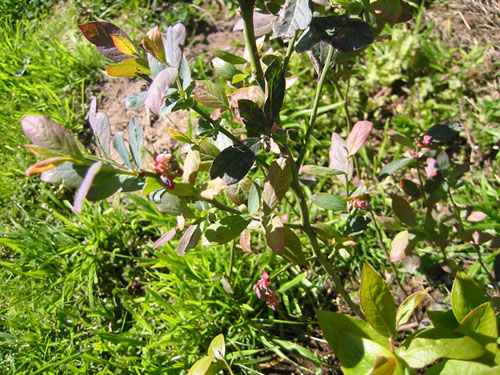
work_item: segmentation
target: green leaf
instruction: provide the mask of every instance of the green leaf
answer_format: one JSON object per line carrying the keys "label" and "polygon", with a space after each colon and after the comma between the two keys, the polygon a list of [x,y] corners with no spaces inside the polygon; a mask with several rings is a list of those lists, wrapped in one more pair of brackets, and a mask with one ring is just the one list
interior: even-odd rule
{"label": "green leaf", "polygon": [[246,130],[249,137],[259,137],[260,135],[269,133],[271,126],[268,121],[263,111],[259,108],[258,104],[250,100],[246,99],[240,99],[238,102],[238,107],[239,113],[243,121]]}
{"label": "green leaf", "polygon": [[458,272],[454,281],[452,288],[452,299],[451,304],[453,313],[460,324],[462,319],[476,307],[488,301],[483,289],[479,284],[466,274],[462,272]]}
{"label": "green leaf", "polygon": [[163,190],[151,195],[151,200],[157,208],[159,212],[170,215],[174,216],[178,216],[182,214],[186,208],[186,204],[183,198],[170,193],[164,188]]}
{"label": "green leaf", "polygon": [[412,150],[414,146],[413,141],[413,140],[406,136],[396,131],[392,130],[391,129],[388,133],[389,137],[396,142]]}
{"label": "green leaf", "polygon": [[212,60],[212,64],[214,68],[216,75],[221,77],[226,81],[232,81],[233,76],[241,72],[234,66],[234,65],[216,57]]}
{"label": "green leaf", "polygon": [[189,369],[188,374],[189,375],[204,375],[207,373],[215,358],[212,356],[205,356],[199,360]]}
{"label": "green leaf", "polygon": [[130,58],[129,54],[121,52],[116,46],[112,38],[113,34],[116,38],[117,34],[126,39],[131,43],[130,38],[118,27],[111,23],[103,21],[94,21],[78,25],[85,38],[95,45],[101,54],[110,59],[119,62]]}
{"label": "green leaf", "polygon": [[223,359],[225,355],[225,342],[224,335],[220,334],[214,338],[211,342],[207,352],[208,356],[212,356],[219,360]]}
{"label": "green leaf", "polygon": [[381,178],[384,178],[394,173],[398,170],[402,168],[411,163],[414,159],[411,157],[407,158],[405,158],[396,160],[386,165],[382,170],[380,174]]}
{"label": "green leaf", "polygon": [[132,163],[131,163],[130,159],[130,155],[125,145],[122,132],[117,132],[113,137],[113,144],[115,149],[122,160],[129,169],[133,169]]}
{"label": "green leaf", "polygon": [[489,302],[486,302],[473,309],[470,313],[465,316],[457,329],[457,331],[466,335],[480,343],[486,350],[488,355],[482,361],[490,364],[495,364],[495,357],[499,354],[499,349],[497,344],[498,334],[498,330],[497,321],[494,310]]}
{"label": "green leaf", "polygon": [[178,256],[184,256],[187,251],[195,247],[199,241],[201,237],[202,232],[199,224],[190,225],[184,233],[179,242],[177,247],[176,252]]}
{"label": "green leaf", "polygon": [[142,191],[142,194],[146,195],[157,190],[165,188],[164,184],[158,179],[160,178],[147,177]]}
{"label": "green leaf", "polygon": [[117,192],[122,186],[122,178],[114,173],[99,173],[95,178],[92,185],[87,194],[86,198],[90,201],[96,201],[105,199],[111,196]]}
{"label": "green leaf", "polygon": [[169,190],[170,193],[181,197],[187,197],[191,196],[195,197],[198,196],[198,192],[196,188],[192,185],[183,183],[175,183],[175,184],[174,188]]}
{"label": "green leaf", "polygon": [[320,326],[324,336],[335,353],[339,352],[339,340],[341,331],[348,332],[356,336],[368,339],[375,342],[385,348],[390,350],[390,345],[388,340],[374,329],[368,322],[345,314],[330,312],[321,310],[317,310],[316,313]]}
{"label": "green leaf", "polygon": [[327,167],[312,165],[305,165],[302,167],[302,171],[307,174],[317,176],[333,176],[338,175],[345,174],[345,172],[341,170],[336,169]]}
{"label": "green leaf", "polygon": [[459,324],[454,315],[452,310],[440,311],[436,311],[428,310],[427,313],[428,316],[431,321],[434,328],[441,328],[451,330],[455,330],[459,325]]}
{"label": "green leaf", "polygon": [[283,102],[285,94],[285,74],[281,66],[280,60],[276,59],[268,67],[265,72],[266,88],[266,100],[264,106],[264,112],[270,124],[273,124],[275,120],[279,115]]}
{"label": "green leaf", "polygon": [[365,263],[362,271],[360,291],[360,301],[367,320],[378,332],[387,337],[393,336],[396,332],[396,313],[394,299],[388,287],[383,280],[370,265]]}
{"label": "green leaf", "polygon": [[59,152],[66,155],[81,159],[82,157],[78,143],[73,136],[70,130],[63,127],[46,117],[41,115],[25,116],[21,121],[21,125],[24,132],[34,145],[43,147],[47,149]]}
{"label": "green leaf", "polygon": [[416,223],[416,218],[415,213],[410,205],[406,200],[400,196],[396,194],[391,194],[392,204],[392,208],[395,215],[404,223],[410,226],[414,226]]}
{"label": "green leaf", "polygon": [[273,35],[287,39],[293,38],[298,30],[303,30],[308,27],[312,19],[312,12],[309,6],[309,0],[287,0],[287,1],[280,12],[278,18],[273,27]]}
{"label": "green leaf", "polygon": [[254,181],[251,186],[249,191],[248,202],[248,211],[250,215],[254,214],[258,211],[260,207],[261,193],[261,189],[259,185]]}
{"label": "green leaf", "polygon": [[422,195],[421,190],[417,184],[410,180],[406,179],[402,179],[401,181],[400,179],[400,185],[404,192],[410,196],[416,198],[420,198]]}
{"label": "green leaf", "polygon": [[389,350],[374,342],[368,339],[360,337],[346,331],[341,331],[339,339],[339,350],[335,353],[340,360],[343,371],[345,375],[350,375],[369,374],[374,369],[376,365],[380,366],[381,356],[387,361],[391,363],[388,374],[402,374],[401,367],[396,370],[397,364],[396,358]]}
{"label": "green leaf", "polygon": [[96,332],[97,336],[102,339],[102,340],[107,341],[114,343],[121,344],[128,347],[130,346],[135,347],[146,346],[147,344],[143,341],[135,339],[131,337],[126,336],[123,334],[117,334],[105,332]]}
{"label": "green leaf", "polygon": [[271,248],[273,252],[279,255],[283,255],[284,253],[286,237],[285,228],[280,217],[276,215],[274,216],[264,224],[265,228],[265,232],[267,245]]}
{"label": "green leaf", "polygon": [[405,298],[398,308],[396,316],[396,326],[399,327],[407,322],[411,316],[414,310],[421,302],[427,294],[427,289],[423,290],[417,291]]}
{"label": "green leaf", "polygon": [[321,40],[344,52],[350,52],[358,50],[372,43],[373,43],[374,38],[369,25],[367,23],[357,19],[353,19],[342,15],[341,16],[313,17],[311,25],[311,30],[314,34],[314,38]]}
{"label": "green leaf", "polygon": [[291,170],[291,162],[289,158],[281,157],[271,163],[268,170],[267,176],[262,195],[262,199],[269,210],[271,210],[281,201],[288,190],[289,190],[292,179]]}
{"label": "green leaf", "polygon": [[239,142],[223,150],[215,159],[210,169],[210,178],[213,179],[220,177],[229,184],[234,184],[241,180],[248,172],[253,165],[256,159],[256,154],[260,146],[260,138],[249,138]]}
{"label": "green leaf", "polygon": [[128,126],[129,134],[129,146],[135,163],[139,169],[142,169],[142,154],[141,150],[143,143],[143,137],[142,132],[136,121],[132,118],[129,122]]}
{"label": "green leaf", "polygon": [[344,201],[337,197],[328,193],[316,193],[310,197],[311,201],[318,206],[327,210],[342,211],[346,209],[346,205]]}
{"label": "green leaf", "polygon": [[228,101],[226,96],[223,90],[219,86],[214,83],[210,81],[204,80],[206,81],[196,81],[196,86],[193,91],[194,99],[200,103],[209,107],[224,109],[228,109],[229,107]]}
{"label": "green leaf", "polygon": [[395,371],[397,366],[397,361],[396,357],[389,357],[389,358],[382,356],[377,356],[374,365],[372,369],[369,373],[368,375],[390,375],[394,374]]}
{"label": "green leaf", "polygon": [[290,352],[294,352],[298,353],[301,357],[305,358],[318,365],[322,365],[322,361],[313,353],[311,351],[300,345],[287,340],[273,339],[273,342],[276,343],[286,350]]}
{"label": "green leaf", "polygon": [[396,353],[413,368],[421,368],[429,365],[440,358],[444,358],[468,360],[477,358],[484,354],[484,350],[480,344],[471,338],[449,330],[433,328],[417,332],[417,333],[406,338]]}
{"label": "green leaf", "polygon": [[299,284],[306,278],[307,274],[308,273],[304,272],[298,275],[291,280],[280,286],[279,290],[278,291],[279,294],[285,293],[285,292]]}
{"label": "green leaf", "polygon": [[460,133],[463,129],[459,122],[449,121],[445,123],[432,126],[425,134],[432,136],[432,140],[439,142],[450,142],[458,138]]}
{"label": "green leaf", "polygon": [[213,243],[222,244],[226,243],[232,240],[241,234],[241,233],[248,225],[252,219],[248,216],[235,215],[231,216],[228,216],[213,224],[208,227],[205,232],[205,236],[207,240]]}
{"label": "green leaf", "polygon": [[68,187],[77,188],[81,185],[82,181],[88,167],[73,165],[73,163],[68,162],[60,165],[48,171],[43,172],[40,177],[41,181],[44,182],[54,184],[62,184]]}
{"label": "green leaf", "polygon": [[500,372],[500,367],[491,367],[484,364],[478,362],[455,360],[445,360],[436,365],[433,366],[426,371],[424,375],[498,375]]}
{"label": "green leaf", "polygon": [[222,50],[216,50],[214,53],[217,57],[231,64],[236,64],[234,65],[242,64],[246,64],[247,60],[239,56],[233,54],[229,52]]}

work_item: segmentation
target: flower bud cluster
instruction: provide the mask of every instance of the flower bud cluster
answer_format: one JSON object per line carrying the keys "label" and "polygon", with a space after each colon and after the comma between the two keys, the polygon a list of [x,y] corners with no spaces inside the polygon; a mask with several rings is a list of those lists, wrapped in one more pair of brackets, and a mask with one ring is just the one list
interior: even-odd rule
{"label": "flower bud cluster", "polygon": [[174,178],[180,176],[182,176],[183,172],[178,166],[176,162],[172,160],[172,154],[168,153],[155,153],[153,158],[153,162],[150,167],[158,174],[163,183],[167,188],[172,189],[175,187]]}
{"label": "flower bud cluster", "polygon": [[260,278],[258,282],[253,285],[253,290],[256,291],[256,294],[259,299],[265,300],[266,304],[272,308],[273,310],[277,310],[277,305],[281,302],[281,298],[276,291],[272,290],[269,286],[270,283],[269,278],[269,274],[263,270]]}

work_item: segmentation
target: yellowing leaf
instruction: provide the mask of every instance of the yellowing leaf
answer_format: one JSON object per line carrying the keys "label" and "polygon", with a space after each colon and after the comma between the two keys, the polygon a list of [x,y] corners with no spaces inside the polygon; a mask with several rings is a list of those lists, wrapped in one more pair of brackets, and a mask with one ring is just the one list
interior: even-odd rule
{"label": "yellowing leaf", "polygon": [[133,44],[129,39],[122,35],[118,34],[111,34],[111,37],[116,48],[121,52],[128,55],[136,55],[138,54],[137,50]]}
{"label": "yellowing leaf", "polygon": [[222,178],[218,177],[208,182],[206,188],[200,193],[201,197],[205,198],[206,199],[213,200],[215,196],[219,194],[224,189],[227,184]]}
{"label": "yellowing leaf", "polygon": [[32,165],[25,171],[25,175],[28,177],[33,174],[37,174],[50,170],[63,163],[69,160],[71,160],[71,158],[66,157],[62,157],[58,156],[60,157],[55,157],[44,160],[39,162]]}
{"label": "yellowing leaf", "polygon": [[123,61],[118,64],[110,65],[106,66],[106,70],[109,76],[118,77],[134,77],[137,73],[139,71],[146,74],[150,74],[150,71],[145,60],[140,58],[132,58]]}

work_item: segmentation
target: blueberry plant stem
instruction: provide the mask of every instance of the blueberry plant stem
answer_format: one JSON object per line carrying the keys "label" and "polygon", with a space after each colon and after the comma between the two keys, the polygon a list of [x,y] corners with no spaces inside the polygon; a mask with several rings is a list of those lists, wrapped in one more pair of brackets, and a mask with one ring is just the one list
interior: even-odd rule
{"label": "blueberry plant stem", "polygon": [[299,155],[296,160],[296,164],[299,169],[305,155],[307,148],[312,132],[315,122],[318,110],[319,103],[321,96],[322,89],[327,75],[328,69],[334,57],[337,53],[334,47],[330,46],[328,52],[327,58],[320,77],[317,88],[314,100],[313,105],[311,116],[309,120],[308,126]]}
{"label": "blueberry plant stem", "polygon": [[245,41],[249,54],[251,62],[252,68],[254,72],[257,82],[262,89],[265,90],[265,80],[264,75],[258,54],[258,51],[256,43],[254,30],[253,19],[253,15],[255,3],[255,0],[238,0],[244,25],[243,33]]}

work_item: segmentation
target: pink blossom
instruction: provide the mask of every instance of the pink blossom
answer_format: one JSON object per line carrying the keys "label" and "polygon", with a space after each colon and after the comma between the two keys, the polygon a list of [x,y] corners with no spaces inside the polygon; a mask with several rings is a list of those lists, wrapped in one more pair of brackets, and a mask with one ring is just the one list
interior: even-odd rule
{"label": "pink blossom", "polygon": [[172,189],[175,187],[174,179],[177,177],[182,175],[183,173],[182,169],[180,169],[175,161],[172,161],[172,155],[169,153],[155,153],[153,158],[153,162],[150,167],[156,172],[163,183],[167,188]]}
{"label": "pink blossom", "polygon": [[253,285],[253,290],[256,291],[256,294],[259,299],[265,300],[266,304],[272,308],[273,310],[277,310],[277,305],[281,302],[281,298],[276,291],[272,290],[268,285],[272,283],[269,280],[269,275],[264,269],[260,278],[258,282]]}
{"label": "pink blossom", "polygon": [[432,141],[432,136],[430,135],[424,135],[423,138],[422,143],[425,145],[430,145]]}

